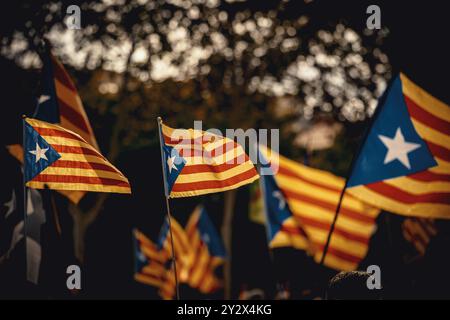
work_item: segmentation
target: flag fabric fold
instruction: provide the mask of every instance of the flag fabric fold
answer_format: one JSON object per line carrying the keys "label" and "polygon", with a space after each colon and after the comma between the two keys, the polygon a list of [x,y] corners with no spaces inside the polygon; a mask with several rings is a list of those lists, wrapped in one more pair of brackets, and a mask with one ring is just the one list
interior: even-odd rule
{"label": "flag fabric fold", "polygon": [[131,188],[127,178],[93,147],[77,134],[61,127],[61,126],[34,119],[26,118],[24,122],[24,154],[25,178],[26,186],[37,189],[42,189],[46,187],[56,190],[73,190],[102,192],[131,193]]}
{"label": "flag fabric fold", "polygon": [[161,123],[161,130],[162,158],[166,182],[166,195],[172,198],[196,196],[210,193],[221,192],[237,188],[255,181],[259,177],[252,163],[242,147],[231,139],[207,132],[191,129],[173,129]]}
{"label": "flag fabric fold", "polygon": [[221,239],[206,211],[203,206],[199,206],[193,212],[186,226],[186,235],[191,246],[193,255],[191,265],[189,266],[187,282],[191,287],[196,289],[205,294],[211,294],[223,286],[222,281],[215,275],[215,269],[224,264],[226,259],[226,252]]}
{"label": "flag fabric fold", "polygon": [[[277,246],[287,246],[302,249],[308,248],[312,253],[316,262],[321,260],[326,241],[344,183],[344,179],[327,172],[311,168],[286,158],[260,145],[259,150],[264,158],[270,160],[274,155],[277,159],[278,172],[273,176],[264,177],[264,185],[267,186],[265,193],[267,199],[269,214],[275,217],[271,221],[277,221],[272,232],[272,248],[276,243],[276,238],[281,231],[280,239]],[[345,194],[342,205],[340,214],[337,220],[324,263],[328,267],[338,270],[355,270],[367,253],[370,239],[376,228],[375,220],[380,210],[364,203],[349,194]],[[301,234],[299,230],[303,230],[305,235]],[[295,237],[299,238],[294,242]]]}

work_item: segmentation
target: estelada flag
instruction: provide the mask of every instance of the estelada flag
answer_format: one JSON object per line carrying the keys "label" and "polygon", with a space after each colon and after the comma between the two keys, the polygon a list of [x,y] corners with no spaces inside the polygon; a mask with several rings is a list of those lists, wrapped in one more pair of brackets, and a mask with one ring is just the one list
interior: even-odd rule
{"label": "estelada flag", "polygon": [[101,192],[131,193],[130,185],[127,178],[93,147],[77,134],[59,126],[34,119],[26,118],[24,122],[24,170],[26,186],[37,189],[44,189],[46,185],[49,189],[60,190],[75,190]]}
{"label": "estelada flag", "polygon": [[166,179],[165,188],[166,195],[172,198],[194,196],[230,190],[255,181],[259,176],[253,164],[240,144],[228,138],[207,132],[191,129],[173,129],[161,123],[161,137],[163,165]]}
{"label": "estelada flag", "polygon": [[[268,181],[264,180],[266,188],[265,195],[270,206],[272,227],[270,233],[271,247],[289,246],[299,249],[310,250],[313,254],[315,262],[320,262],[342,190],[344,186],[344,179],[328,172],[312,168],[284,157],[265,147],[260,144],[259,149],[264,158],[263,163],[269,163],[276,175],[267,177]],[[340,211],[325,259],[324,265],[337,270],[355,270],[367,253],[370,239],[376,229],[376,219],[380,210],[357,199],[349,194],[345,194]],[[290,217],[291,213],[294,219]]]}
{"label": "estelada flag", "polygon": [[431,218],[450,218],[450,107],[437,99],[415,84],[402,73],[394,79],[386,94],[384,101],[379,105],[372,125],[357,157],[347,184],[348,192],[366,202],[389,211],[404,215]]}
{"label": "estelada flag", "polygon": [[222,282],[215,273],[217,268],[225,263],[227,255],[222,240],[213,223],[210,219],[206,210],[203,206],[198,206],[192,214],[186,226],[186,234],[192,250],[193,256],[191,265],[189,266],[187,282],[192,288],[196,289],[205,294],[211,294],[223,286]]}

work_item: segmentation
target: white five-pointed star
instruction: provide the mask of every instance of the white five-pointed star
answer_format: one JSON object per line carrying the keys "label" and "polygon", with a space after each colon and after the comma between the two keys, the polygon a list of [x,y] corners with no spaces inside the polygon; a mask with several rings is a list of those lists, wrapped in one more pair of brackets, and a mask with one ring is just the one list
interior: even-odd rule
{"label": "white five-pointed star", "polygon": [[36,161],[35,159],[36,164],[40,159],[43,159],[48,160],[45,154],[48,150],[48,148],[43,148],[41,149],[37,142],[36,144],[36,149],[31,151],[28,151],[32,154],[36,156]]}
{"label": "white five-pointed star", "polygon": [[279,209],[282,210],[285,208],[286,204],[285,200],[281,192],[277,190],[272,192],[272,196],[277,199],[278,199],[279,203]]}
{"label": "white five-pointed star", "polygon": [[38,100],[38,103],[41,104],[49,100],[50,100],[50,96],[48,95],[41,95]]}
{"label": "white five-pointed star", "polygon": [[169,173],[171,173],[172,169],[174,169],[178,171],[178,170],[175,164],[175,160],[176,156],[171,156],[173,157],[169,157],[168,156],[167,163],[169,169]]}
{"label": "white five-pointed star", "polygon": [[400,127],[397,130],[394,138],[390,138],[382,135],[378,135],[379,138],[388,149],[384,161],[384,165],[398,159],[406,168],[411,169],[411,166],[409,161],[408,154],[409,153],[419,148],[421,145],[419,144],[407,142],[405,140]]}

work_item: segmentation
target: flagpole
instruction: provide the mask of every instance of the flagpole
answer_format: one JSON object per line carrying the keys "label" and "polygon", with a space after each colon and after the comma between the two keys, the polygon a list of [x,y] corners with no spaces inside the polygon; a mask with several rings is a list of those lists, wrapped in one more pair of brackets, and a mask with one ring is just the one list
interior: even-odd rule
{"label": "flagpole", "polygon": [[353,154],[349,169],[345,179],[344,187],[341,192],[339,200],[332,223],[328,234],[327,239],[322,255],[320,263],[323,267],[324,262],[329,246],[331,239],[340,210],[342,202],[348,183],[348,181],[351,175],[356,161],[361,151],[362,147],[365,143],[373,125],[380,112],[381,108],[385,101],[388,93],[393,83],[397,77],[392,77],[389,81],[387,86],[381,97],[379,98],[377,106],[373,115],[369,120],[369,124],[365,132],[361,143],[359,143],[357,151]]}
{"label": "flagpole", "polygon": [[167,181],[166,172],[164,166],[164,152],[163,147],[162,124],[162,120],[160,116],[157,119],[159,135],[160,148],[161,158],[161,163],[163,176],[165,197],[167,212],[167,216],[169,227],[170,241],[171,245],[172,257],[174,276],[176,287],[176,296],[177,300],[180,300],[179,287],[178,277],[177,272],[176,260],[174,248],[174,244],[172,230],[171,215],[169,199],[169,195]]}
{"label": "flagpole", "polygon": [[27,234],[28,236],[27,229],[27,197],[26,176],[25,177],[26,169],[26,134],[25,123],[26,115],[22,115],[22,137],[23,159],[23,204],[24,220],[23,231],[25,244],[24,242],[25,254],[25,267],[27,275],[26,276],[28,281],[28,272],[27,261],[28,257],[27,252]]}

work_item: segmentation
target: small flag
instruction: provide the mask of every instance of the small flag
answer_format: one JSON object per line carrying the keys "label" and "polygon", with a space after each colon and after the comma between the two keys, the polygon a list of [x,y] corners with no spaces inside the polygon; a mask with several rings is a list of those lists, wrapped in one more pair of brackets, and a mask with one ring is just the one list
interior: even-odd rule
{"label": "small flag", "polygon": [[156,244],[155,244],[142,233],[136,229],[133,231],[135,244],[135,270],[134,279],[141,283],[159,288],[163,288],[165,283],[167,282],[168,269],[170,269],[170,260],[171,258],[165,250],[159,250]]}
{"label": "small flag", "polygon": [[193,262],[189,267],[187,281],[191,287],[205,294],[211,294],[223,286],[222,282],[215,273],[216,268],[224,264],[226,257],[226,252],[221,238],[216,230],[205,209],[203,206],[198,206],[192,214],[186,226],[186,232],[188,240],[192,248],[193,256],[191,260]]}
{"label": "small flag", "polygon": [[348,180],[348,192],[366,202],[389,211],[404,215],[428,218],[450,218],[450,107],[432,96],[407,78],[404,74],[399,74],[388,89],[385,101],[379,106],[372,126],[357,158],[351,174]]}
{"label": "small flag", "polygon": [[93,147],[77,134],[59,126],[34,119],[26,118],[24,122],[24,149],[25,181],[27,186],[36,189],[44,189],[46,185],[49,189],[59,190],[75,190],[101,192],[131,193],[131,189],[127,178]]}
{"label": "small flag", "polygon": [[[314,258],[316,262],[320,262],[330,228],[344,183],[344,179],[327,172],[311,168],[276,154],[278,158],[278,171],[275,175],[274,179],[296,221],[304,230],[314,250]],[[338,270],[355,270],[361,261],[367,254],[369,241],[376,228],[375,220],[379,213],[378,209],[374,208],[351,196],[345,194],[340,212],[328,250],[324,264],[329,267]],[[259,149],[265,159],[270,159],[274,152],[261,145]],[[272,207],[280,206],[279,196],[272,200]],[[276,210],[282,218],[286,216],[286,210]],[[273,192],[277,190],[272,186]]]}
{"label": "small flag", "polygon": [[161,131],[162,159],[166,178],[165,189],[166,195],[173,198],[194,196],[230,190],[255,181],[259,176],[248,156],[240,145],[231,139],[210,133],[192,129],[173,129],[161,123]]}

